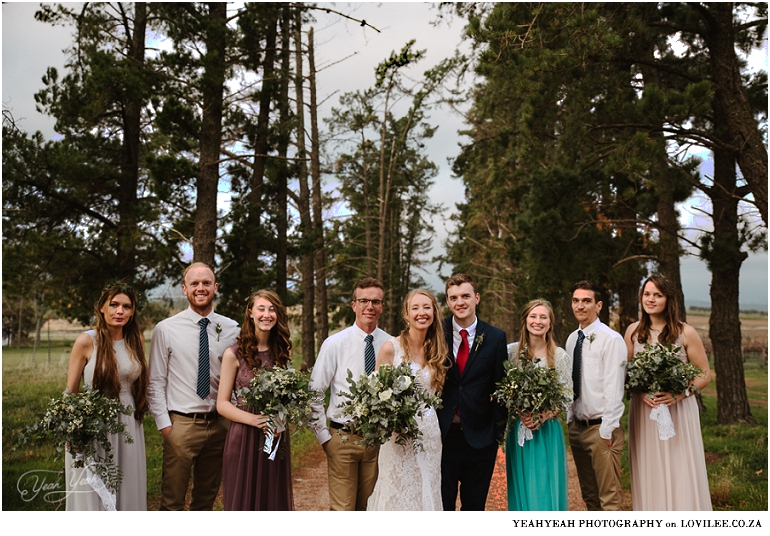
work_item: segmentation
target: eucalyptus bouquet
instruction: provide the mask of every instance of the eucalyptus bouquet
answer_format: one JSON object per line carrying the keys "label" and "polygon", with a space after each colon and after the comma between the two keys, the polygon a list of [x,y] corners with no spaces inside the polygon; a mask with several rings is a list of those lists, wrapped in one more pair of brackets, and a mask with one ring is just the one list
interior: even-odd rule
{"label": "eucalyptus bouquet", "polygon": [[653,345],[645,344],[644,349],[636,354],[628,364],[626,384],[626,389],[630,392],[644,392],[651,396],[658,392],[668,392],[674,394],[681,394],[690,389],[696,389],[689,384],[697,377],[702,375],[703,371],[692,363],[682,361],[678,354],[682,347],[669,345],[664,346],[658,342]]}
{"label": "eucalyptus bouquet", "polygon": [[[518,417],[519,412],[531,414],[533,421],[539,422],[541,413],[559,411],[565,409],[572,401],[573,395],[572,390],[561,382],[556,369],[538,364],[539,359],[530,359],[524,346],[518,357],[512,361],[504,361],[505,375],[501,381],[497,383],[497,388],[493,395],[499,403],[507,408],[509,415],[509,423]],[[518,433],[518,443],[523,446],[524,441],[532,438],[531,431],[520,422]]]}
{"label": "eucalyptus bouquet", "polygon": [[[395,433],[395,443],[404,446],[411,443],[415,450],[424,450],[420,440],[422,435],[416,417],[426,415],[431,408],[438,408],[441,404],[440,397],[433,395],[418,382],[408,362],[403,362],[397,366],[382,365],[378,371],[360,377],[358,381],[354,381],[350,370],[347,378],[350,385],[350,392],[340,392],[339,396],[344,397],[344,402],[340,403],[341,413],[335,416],[349,418],[344,431],[361,436],[362,440],[356,443],[370,446],[378,446],[388,442]],[[344,435],[343,442],[348,440],[348,436]]]}
{"label": "eucalyptus bouquet", "polygon": [[[682,347],[657,343],[653,345],[645,344],[644,349],[636,354],[632,360],[628,363],[626,385],[629,397],[633,391],[647,393],[646,397],[651,398],[658,392],[668,392],[675,395],[691,391],[697,392],[697,387],[691,384],[692,380],[702,375],[703,371],[695,364],[688,362],[683,362],[678,355]],[[674,436],[675,434],[668,407],[663,404],[651,410],[650,418],[658,422],[659,439],[664,440]]]}
{"label": "eucalyptus bouquet", "polygon": [[92,474],[99,478],[104,486],[115,493],[119,487],[122,479],[121,470],[114,464],[113,447],[108,437],[109,434],[122,434],[126,443],[133,443],[133,438],[126,433],[124,423],[118,421],[118,414],[133,415],[133,407],[124,407],[118,399],[109,398],[99,391],[86,386],[81,393],[75,394],[63,394],[60,398],[51,399],[41,419],[21,432],[17,439],[14,450],[34,442],[52,441],[58,451],[63,452],[66,448],[74,458],[73,467],[84,467]]}
{"label": "eucalyptus bouquet", "polygon": [[307,422],[312,413],[311,402],[322,397],[320,393],[310,388],[310,373],[301,371],[288,367],[276,367],[270,368],[255,369],[253,378],[248,388],[241,388],[235,393],[244,401],[240,405],[257,411],[267,417],[268,429],[265,435],[265,444],[262,449],[270,455],[270,459],[274,459],[280,440],[272,444],[276,435],[286,430],[288,423],[298,426]]}

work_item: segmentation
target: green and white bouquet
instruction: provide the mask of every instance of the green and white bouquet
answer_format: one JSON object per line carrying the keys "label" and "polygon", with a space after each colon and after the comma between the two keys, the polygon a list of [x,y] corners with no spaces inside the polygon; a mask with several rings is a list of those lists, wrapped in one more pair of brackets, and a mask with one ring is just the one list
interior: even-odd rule
{"label": "green and white bouquet", "polygon": [[422,417],[432,410],[441,406],[441,397],[431,394],[416,378],[408,362],[403,362],[397,366],[382,365],[378,371],[360,377],[358,381],[354,381],[350,370],[347,378],[350,385],[350,392],[340,392],[339,395],[345,399],[340,406],[341,411],[336,417],[348,418],[344,430],[340,431],[343,435],[343,443],[349,439],[346,433],[359,435],[362,439],[355,443],[370,446],[379,446],[387,442],[395,435],[395,443],[406,447],[410,442],[415,451],[424,449],[420,440],[422,435],[416,417]]}
{"label": "green and white bouquet", "polygon": [[[647,393],[647,398],[652,398],[657,392],[668,392],[674,395],[699,391],[690,382],[704,373],[697,365],[689,362],[683,362],[678,355],[682,347],[656,343],[653,345],[645,344],[644,349],[636,354],[632,360],[628,363],[626,385],[629,396],[633,392],[640,392]],[[657,421],[658,425],[659,439],[666,440],[674,436],[675,432],[668,407],[663,404],[651,410],[650,419]]]}
{"label": "green and white bouquet", "polygon": [[[572,401],[573,395],[572,390],[561,382],[556,369],[538,364],[539,359],[530,359],[525,346],[520,352],[518,358],[504,363],[505,375],[501,381],[497,383],[497,388],[493,396],[499,403],[507,408],[509,416],[509,426],[518,417],[519,413],[530,413],[534,422],[539,422],[542,413],[557,412],[567,408]],[[520,420],[518,432],[518,445],[523,446],[525,440],[533,439],[532,433]]]}
{"label": "green and white bouquet", "polygon": [[108,438],[109,434],[123,434],[125,443],[133,443],[133,438],[126,433],[124,423],[118,421],[119,414],[132,415],[134,411],[132,407],[126,407],[117,399],[107,397],[100,391],[85,387],[82,392],[75,394],[64,393],[60,398],[51,399],[41,419],[21,432],[13,449],[24,447],[30,443],[38,444],[44,441],[52,441],[59,453],[67,449],[74,458],[73,467],[85,467],[89,473],[88,480],[95,489],[105,487],[114,493],[118,490],[122,479],[122,473],[114,463],[113,446]]}
{"label": "green and white bouquet", "polygon": [[270,454],[269,459],[274,460],[280,442],[280,438],[274,443],[275,436],[286,430],[288,424],[298,426],[306,423],[312,414],[311,402],[321,398],[321,394],[310,388],[310,372],[302,372],[290,367],[276,367],[270,368],[255,369],[253,378],[248,388],[241,388],[235,394],[243,400],[242,407],[250,408],[267,417],[267,429],[263,451]]}

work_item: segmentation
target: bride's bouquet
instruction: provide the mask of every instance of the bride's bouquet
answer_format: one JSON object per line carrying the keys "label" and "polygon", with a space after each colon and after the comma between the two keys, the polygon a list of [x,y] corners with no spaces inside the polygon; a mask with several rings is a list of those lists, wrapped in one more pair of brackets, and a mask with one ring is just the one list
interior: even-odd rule
{"label": "bride's bouquet", "polygon": [[[531,414],[533,421],[538,422],[542,413],[560,411],[567,407],[572,401],[573,395],[572,390],[562,383],[556,369],[539,365],[537,359],[530,359],[524,346],[516,360],[504,362],[505,375],[501,381],[497,383],[497,389],[492,395],[501,404],[507,408],[509,415],[509,424],[518,417],[519,412]],[[525,426],[519,421],[517,441],[520,446],[524,446],[524,441],[532,439],[532,431]]]}
{"label": "bride's bouquet", "polygon": [[311,402],[321,398],[321,394],[310,388],[310,373],[299,371],[290,367],[275,367],[271,368],[255,369],[253,378],[248,388],[240,388],[235,394],[243,399],[243,407],[251,408],[267,417],[267,428],[263,450],[270,455],[269,459],[274,460],[281,438],[274,442],[275,436],[286,430],[288,424],[298,426],[307,422],[312,413]]}
{"label": "bride's bouquet", "polygon": [[51,399],[41,419],[33,425],[27,426],[18,437],[14,450],[31,443],[39,443],[45,441],[52,441],[59,452],[68,450],[74,459],[72,467],[85,467],[87,471],[87,479],[95,489],[107,488],[114,493],[118,490],[122,479],[122,473],[115,463],[108,434],[123,434],[125,443],[133,443],[133,438],[126,433],[124,423],[118,421],[118,414],[132,415],[134,411],[132,407],[123,406],[119,400],[106,397],[102,392],[85,387],[82,392],[75,394],[63,394],[60,398]]}
{"label": "bride's bouquet", "polygon": [[[636,354],[632,360],[628,363],[626,385],[629,395],[633,392],[646,392],[649,399],[659,392],[668,392],[674,395],[684,393],[689,390],[697,392],[697,387],[691,384],[692,380],[702,375],[703,371],[695,364],[688,362],[683,362],[678,355],[682,347],[669,345],[665,346],[659,343],[653,345],[645,344],[644,349]],[[675,432],[668,407],[663,404],[651,410],[650,419],[657,421],[659,439],[666,440],[674,436]]]}
{"label": "bride's bouquet", "polygon": [[[440,407],[441,403],[440,397],[431,394],[417,380],[408,362],[403,362],[397,366],[382,365],[379,370],[360,377],[358,381],[353,381],[352,372],[348,371],[348,381],[350,385],[350,393],[340,391],[339,395],[345,399],[340,405],[341,413],[335,416],[348,418],[343,434],[347,432],[361,436],[362,440],[356,443],[371,446],[378,446],[388,442],[395,433],[395,443],[405,446],[411,442],[415,450],[422,450],[421,433],[416,417],[421,417],[427,413],[428,409]],[[343,435],[343,442],[348,441],[348,436]]]}

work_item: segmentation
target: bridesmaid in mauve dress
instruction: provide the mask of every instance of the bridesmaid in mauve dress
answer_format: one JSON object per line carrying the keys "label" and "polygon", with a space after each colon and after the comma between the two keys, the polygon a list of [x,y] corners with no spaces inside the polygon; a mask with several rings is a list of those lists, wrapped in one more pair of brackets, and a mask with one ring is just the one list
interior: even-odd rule
{"label": "bridesmaid in mauve dress", "polygon": [[[699,407],[689,388],[686,393],[678,394],[660,392],[648,397],[648,393],[634,393],[630,403],[629,418],[629,461],[631,477],[632,504],[634,510],[681,511],[712,510],[700,423]],[[625,338],[629,353],[629,360],[647,344],[670,344],[681,347],[679,355],[683,362],[690,361],[703,370],[703,374],[691,383],[699,389],[705,388],[710,381],[711,373],[704,346],[696,330],[680,320],[674,286],[662,276],[654,275],[646,280],[640,292],[642,308],[641,320],[628,327]],[[651,410],[660,405],[668,406],[675,434],[672,438],[660,440],[656,421],[650,419]]]}
{"label": "bridesmaid in mauve dress", "polygon": [[69,363],[66,393],[78,393],[81,380],[84,384],[110,396],[119,398],[122,404],[135,410],[133,415],[119,415],[118,419],[125,424],[127,433],[134,441],[126,444],[123,434],[110,434],[109,439],[115,464],[122,472],[121,484],[114,494],[97,481],[89,481],[86,468],[72,468],[73,459],[67,450],[65,457],[66,510],[83,511],[104,510],[147,511],[146,482],[146,459],[144,435],[142,421],[148,409],[146,394],[148,377],[143,341],[136,314],[137,295],[133,288],[123,283],[116,283],[106,286],[95,306],[96,325],[94,330],[81,334],[73,346]]}
{"label": "bridesmaid in mauve dress", "polygon": [[289,434],[288,430],[281,434],[279,448],[274,460],[270,460],[262,449],[267,418],[248,409],[242,409],[232,404],[231,395],[240,388],[249,386],[255,369],[289,366],[291,345],[287,313],[278,295],[270,290],[258,290],[250,296],[240,334],[235,345],[227,349],[223,356],[217,404],[218,412],[231,421],[225,445],[223,459],[223,475],[224,509],[232,511],[278,511],[293,510],[293,501]]}

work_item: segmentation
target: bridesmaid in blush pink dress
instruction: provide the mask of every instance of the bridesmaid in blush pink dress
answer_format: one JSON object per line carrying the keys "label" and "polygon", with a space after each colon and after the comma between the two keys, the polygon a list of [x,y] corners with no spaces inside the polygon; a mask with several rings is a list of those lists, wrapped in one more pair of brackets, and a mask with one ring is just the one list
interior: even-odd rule
{"label": "bridesmaid in blush pink dress", "polygon": [[[630,404],[629,421],[629,456],[633,510],[678,511],[712,510],[700,423],[699,407],[695,398],[689,390],[684,394],[660,393],[634,393]],[[629,353],[629,360],[647,344],[670,344],[681,347],[680,358],[683,362],[690,361],[704,371],[691,384],[702,390],[710,382],[711,374],[704,346],[695,329],[680,320],[673,284],[661,276],[653,275],[646,280],[640,292],[642,308],[641,320],[628,327],[625,337]],[[661,405],[668,406],[675,432],[674,436],[665,440],[659,439],[657,422],[650,419],[651,410]]]}

